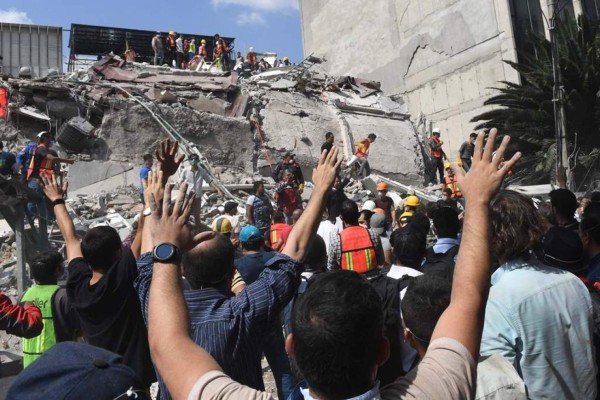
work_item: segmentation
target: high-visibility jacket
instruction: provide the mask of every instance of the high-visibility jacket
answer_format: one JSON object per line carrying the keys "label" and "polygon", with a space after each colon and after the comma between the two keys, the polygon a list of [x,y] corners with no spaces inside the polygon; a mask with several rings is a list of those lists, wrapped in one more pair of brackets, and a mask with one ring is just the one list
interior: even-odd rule
{"label": "high-visibility jacket", "polygon": [[190,42],[188,48],[188,53],[190,53],[195,54],[196,52],[196,44],[192,42]]}
{"label": "high-visibility jacket", "polygon": [[56,344],[56,337],[52,309],[52,302],[54,294],[60,287],[56,285],[34,285],[25,293],[21,301],[24,302],[30,302],[37,306],[40,310],[42,315],[42,319],[44,327],[40,335],[31,339],[23,338],[23,364],[25,368]]}
{"label": "high-visibility jacket", "polygon": [[176,47],[176,40],[174,36],[170,35],[167,38],[167,40],[168,44],[171,49],[175,49]]}
{"label": "high-visibility jacket", "polygon": [[[434,150],[434,149],[430,147],[431,152],[431,156],[435,158],[442,158],[442,151],[441,146],[436,150]],[[440,145],[441,141],[436,137],[435,136],[430,139],[438,145]]]}
{"label": "high-visibility jacket", "polygon": [[282,234],[284,230],[288,225],[284,223],[279,223],[271,225],[270,236],[271,244],[274,245],[282,238]]}
{"label": "high-visibility jacket", "polygon": [[444,188],[449,188],[453,191],[452,192],[451,198],[453,199],[457,197],[462,197],[462,193],[460,189],[457,184],[456,178],[452,178],[446,174],[445,179],[445,183]]}
{"label": "high-visibility jacket", "polygon": [[[48,159],[49,158],[45,157],[40,162],[38,174],[41,176],[45,174],[51,174],[53,170],[53,161]],[[29,166],[26,179],[29,181],[35,169],[36,159],[38,157],[37,152],[40,147],[48,148],[46,144],[40,144],[36,147],[34,155],[29,162]]]}
{"label": "high-visibility jacket", "polygon": [[357,147],[355,154],[355,155],[360,158],[364,158],[367,154],[370,146],[370,142],[368,138],[365,138],[358,142]]}
{"label": "high-visibility jacket", "polygon": [[342,270],[347,270],[354,271],[358,273],[365,273],[374,269],[379,265],[378,261],[375,246],[372,241],[368,230],[360,226],[352,226],[346,228],[340,233],[341,243],[341,261],[340,263]]}

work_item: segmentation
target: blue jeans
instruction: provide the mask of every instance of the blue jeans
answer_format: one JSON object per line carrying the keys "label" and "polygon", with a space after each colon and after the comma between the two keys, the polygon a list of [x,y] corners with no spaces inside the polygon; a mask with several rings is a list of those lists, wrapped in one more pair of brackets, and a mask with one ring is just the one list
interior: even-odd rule
{"label": "blue jeans", "polygon": [[27,207],[26,212],[30,219],[38,218],[41,224],[42,220],[46,223],[49,217],[49,209],[45,195],[36,178],[32,177],[27,183],[27,187],[35,192],[41,196],[41,200],[39,200],[27,203]]}
{"label": "blue jeans", "polygon": [[285,342],[280,325],[278,322],[265,336],[263,346],[263,352],[271,369],[277,386],[278,396],[279,399],[286,399],[293,390],[293,378],[289,360],[285,348]]}

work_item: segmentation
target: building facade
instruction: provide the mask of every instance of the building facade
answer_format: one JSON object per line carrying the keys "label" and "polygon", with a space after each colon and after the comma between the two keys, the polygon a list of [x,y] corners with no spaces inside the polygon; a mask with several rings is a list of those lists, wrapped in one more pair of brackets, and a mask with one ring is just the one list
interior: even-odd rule
{"label": "building facade", "polygon": [[519,51],[527,51],[527,37],[530,32],[548,33],[544,17],[548,15],[548,1],[555,1],[562,12],[573,14],[585,13],[597,20],[600,14],[600,0],[375,0],[367,2],[360,0],[300,0],[304,51],[305,55],[313,54],[326,57],[325,69],[332,75],[353,75],[380,81],[386,94],[398,94],[404,98],[414,121],[426,119],[433,126],[441,128],[446,150],[451,159],[456,159],[457,148],[473,130],[476,124],[469,122],[473,117],[489,109],[482,104],[495,93],[494,89],[502,85],[502,81],[519,82],[520,76],[505,61],[517,61]]}

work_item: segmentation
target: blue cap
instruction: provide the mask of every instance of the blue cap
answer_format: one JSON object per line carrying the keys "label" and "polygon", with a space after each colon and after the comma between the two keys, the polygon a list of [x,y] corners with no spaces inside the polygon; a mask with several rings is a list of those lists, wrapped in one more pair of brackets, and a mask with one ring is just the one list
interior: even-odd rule
{"label": "blue cap", "polygon": [[258,239],[262,238],[262,235],[260,231],[257,227],[251,225],[247,225],[242,229],[240,233],[239,238],[241,242],[248,242],[254,239]]}
{"label": "blue cap", "polygon": [[129,390],[134,391],[138,400],[148,399],[142,385],[135,372],[129,367],[122,363],[122,357],[109,351],[82,343],[72,342],[62,342],[54,346],[21,372],[16,378],[9,390],[6,399],[11,400],[21,399],[68,400],[73,399],[100,400],[120,398],[126,399],[135,397],[126,395]]}

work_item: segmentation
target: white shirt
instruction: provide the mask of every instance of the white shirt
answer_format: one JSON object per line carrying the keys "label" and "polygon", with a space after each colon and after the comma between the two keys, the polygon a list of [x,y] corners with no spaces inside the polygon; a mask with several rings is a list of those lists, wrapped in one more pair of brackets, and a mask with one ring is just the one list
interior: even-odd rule
{"label": "white shirt", "polygon": [[207,173],[200,167],[197,171],[193,171],[189,168],[183,171],[179,179],[179,184],[184,182],[188,184],[188,194],[191,190],[195,190],[197,199],[201,199],[203,192],[203,184],[205,179],[210,184],[211,180]]}
{"label": "white shirt", "polygon": [[240,228],[239,217],[238,215],[234,216],[232,216],[228,214],[224,214],[215,218],[211,226],[214,226],[216,222],[217,221],[222,218],[224,218],[228,219],[231,224],[233,232],[233,233],[237,233],[236,234],[240,232]]}
{"label": "white shirt", "polygon": [[331,241],[331,235],[334,233],[339,233],[338,227],[328,220],[321,221],[321,222],[317,231],[317,235],[321,236],[324,240],[326,247],[328,255]]}
{"label": "white shirt", "polygon": [[178,38],[176,39],[176,43],[177,51],[179,52],[183,52],[183,42],[182,38]]}

